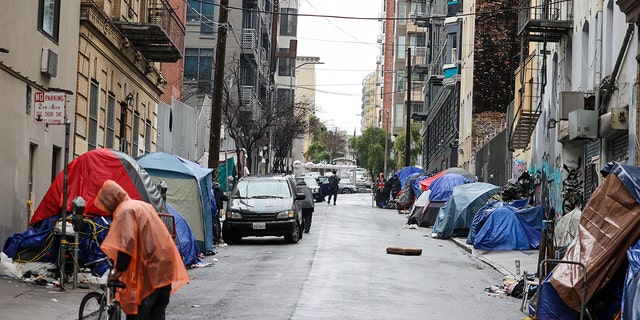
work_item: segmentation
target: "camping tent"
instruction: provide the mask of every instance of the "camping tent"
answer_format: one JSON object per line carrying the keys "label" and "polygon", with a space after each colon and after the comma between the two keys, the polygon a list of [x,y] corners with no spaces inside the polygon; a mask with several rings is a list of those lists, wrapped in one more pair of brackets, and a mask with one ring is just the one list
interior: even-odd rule
{"label": "camping tent", "polygon": [[196,240],[187,222],[179,212],[168,203],[166,205],[168,213],[174,216],[177,241],[177,246],[185,265],[189,266],[199,263],[198,256],[200,250]]}
{"label": "camping tent", "polygon": [[[67,184],[67,212],[71,212],[72,200],[79,196],[85,200],[86,204],[84,215],[91,218],[92,223],[85,223],[79,239],[78,264],[95,260],[104,256],[99,246],[107,233],[110,220],[109,214],[97,208],[94,204],[95,197],[105,181],[109,179],[113,180],[123,187],[132,199],[142,200],[149,203],[158,211],[162,210],[162,199],[160,193],[150,177],[133,158],[122,152],[106,148],[102,148],[86,152],[73,160],[68,165]],[[25,232],[11,236],[4,244],[3,250],[9,257],[14,258],[18,261],[35,261],[56,262],[59,248],[59,240],[54,240],[54,227],[57,221],[61,219],[63,192],[64,172],[61,172],[54,180],[31,218],[29,227]],[[100,269],[99,274],[106,269],[106,262]]]}
{"label": "camping tent", "polygon": [[[113,180],[123,187],[132,199],[142,200],[149,203],[158,211],[162,210],[162,201],[160,193],[150,177],[133,158],[122,152],[106,148],[102,148],[87,152],[79,156],[68,164],[67,212],[71,212],[71,205],[74,198],[81,195],[87,204],[85,214],[90,215],[107,216],[108,214],[97,208],[93,202],[97,193],[107,179]],[[63,187],[64,176],[62,171],[52,183],[30,221],[30,225],[61,213],[62,209]]]}
{"label": "camping tent", "polygon": [[212,169],[204,168],[196,163],[177,156],[159,152],[144,155],[138,159],[138,163],[150,174],[155,182],[165,181],[168,187],[166,195],[168,201],[177,211],[181,213],[190,226],[202,252],[213,252],[213,235],[211,201],[212,189]]}
{"label": "camping tent", "polygon": [[461,175],[457,174],[445,174],[433,180],[428,190],[431,190],[429,197],[429,202],[424,211],[420,226],[427,227],[434,225],[440,208],[444,207],[451,196],[453,192],[453,188],[459,185],[474,181],[468,179]]}
{"label": "camping tent", "polygon": [[416,200],[410,212],[407,222],[409,224],[416,224],[420,227],[423,223],[424,214],[429,203],[429,198],[430,190],[427,190],[421,194]]}
{"label": "camping tent", "polygon": [[528,250],[539,246],[540,233],[521,219],[511,206],[503,206],[494,211],[487,220],[475,237],[474,248],[485,250]]}
{"label": "camping tent", "polygon": [[402,168],[395,173],[398,177],[401,183],[401,186],[405,187],[405,183],[408,177],[416,173],[422,173],[425,171],[424,170],[418,167],[412,166]]}
{"label": "camping tent", "polygon": [[499,191],[499,187],[489,183],[479,182],[458,185],[453,188],[452,195],[446,205],[440,209],[434,224],[433,231],[437,238],[447,239],[453,236],[466,236],[472,224],[476,212],[485,205],[490,198]]}
{"label": "camping tent", "polygon": [[452,167],[442,171],[437,174],[430,177],[419,182],[422,188],[422,190],[426,190],[430,187],[431,183],[445,174],[453,173],[455,174],[459,174],[466,178],[470,180],[477,180],[475,176],[466,170],[462,168],[456,167]]}

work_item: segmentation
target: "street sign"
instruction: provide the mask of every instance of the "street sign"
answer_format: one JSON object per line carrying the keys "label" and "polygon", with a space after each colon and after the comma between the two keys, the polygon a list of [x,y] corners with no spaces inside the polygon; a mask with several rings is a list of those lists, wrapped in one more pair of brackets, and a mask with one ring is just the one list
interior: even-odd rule
{"label": "street sign", "polygon": [[33,94],[34,118],[35,123],[56,124],[65,124],[66,94],[61,92],[48,92],[38,91]]}

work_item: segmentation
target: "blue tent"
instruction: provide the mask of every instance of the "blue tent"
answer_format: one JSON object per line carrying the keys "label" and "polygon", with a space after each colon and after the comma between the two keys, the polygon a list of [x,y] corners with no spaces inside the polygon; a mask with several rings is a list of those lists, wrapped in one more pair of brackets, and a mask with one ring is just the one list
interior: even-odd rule
{"label": "blue tent", "polygon": [[492,213],[477,234],[474,243],[474,248],[485,250],[528,250],[539,246],[540,233],[521,219],[511,207],[500,207]]}
{"label": "blue tent", "polygon": [[454,187],[451,197],[444,207],[440,208],[432,230],[438,238],[445,239],[455,236],[463,236],[467,234],[472,225],[473,219],[477,211],[484,206],[489,199],[499,191],[499,187],[489,183],[478,182],[459,185]]}
{"label": "blue tent", "polygon": [[406,181],[408,177],[416,173],[422,173],[425,171],[424,170],[418,167],[413,166],[409,166],[402,169],[401,169],[395,173],[398,177],[401,183],[401,186],[404,186]]}
{"label": "blue tent", "polygon": [[164,180],[167,184],[167,200],[177,211],[181,213],[189,225],[202,252],[213,252],[213,237],[211,197],[212,193],[212,169],[205,168],[196,163],[180,157],[160,152],[145,154],[136,161],[144,168],[156,183]]}
{"label": "blue tent", "polygon": [[453,190],[456,186],[471,182],[473,181],[459,174],[445,174],[432,182],[429,188],[431,191],[429,201],[432,202],[444,201],[448,201],[453,193]]}

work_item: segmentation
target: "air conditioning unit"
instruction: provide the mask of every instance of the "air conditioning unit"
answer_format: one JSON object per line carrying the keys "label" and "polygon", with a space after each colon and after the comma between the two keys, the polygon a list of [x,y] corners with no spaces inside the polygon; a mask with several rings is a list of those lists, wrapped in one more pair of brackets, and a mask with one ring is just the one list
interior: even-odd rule
{"label": "air conditioning unit", "polygon": [[569,140],[597,139],[598,135],[599,127],[598,123],[599,117],[597,110],[593,110],[579,109],[580,110],[575,110],[569,113],[568,121],[569,133]]}
{"label": "air conditioning unit", "polygon": [[58,56],[55,52],[49,49],[42,48],[41,67],[41,72],[51,77],[57,77],[58,61]]}
{"label": "air conditioning unit", "polygon": [[575,110],[584,109],[585,100],[584,97],[584,93],[581,91],[564,91],[560,92],[559,101],[560,119],[568,119],[569,113]]}

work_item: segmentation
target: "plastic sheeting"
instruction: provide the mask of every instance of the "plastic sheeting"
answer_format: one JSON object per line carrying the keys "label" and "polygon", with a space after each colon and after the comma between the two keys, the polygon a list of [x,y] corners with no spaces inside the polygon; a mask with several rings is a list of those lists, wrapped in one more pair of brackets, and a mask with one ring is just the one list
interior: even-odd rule
{"label": "plastic sheeting", "polygon": [[477,211],[474,216],[468,237],[466,243],[471,245],[475,242],[475,238],[477,234],[485,224],[491,214],[496,210],[502,207],[506,207],[511,208],[512,212],[517,210],[513,207],[504,202],[500,201],[494,201],[486,204]]}
{"label": "plastic sheeting", "polygon": [[513,210],[507,207],[501,207],[492,213],[475,237],[474,248],[485,250],[528,250],[536,247],[539,243],[540,233],[521,219]]}
{"label": "plastic sheeting", "polygon": [[485,205],[490,198],[499,191],[499,187],[489,183],[478,182],[459,185],[454,187],[451,197],[445,206],[440,209],[434,224],[433,231],[438,238],[445,239],[455,236],[466,236],[470,229],[476,212]]}
{"label": "plastic sheeting", "polygon": [[554,231],[554,245],[557,247],[568,247],[571,242],[578,236],[579,224],[580,219],[582,212],[578,207],[567,214],[563,215],[557,222]]}
{"label": "plastic sheeting", "polygon": [[637,240],[640,235],[640,208],[637,197],[640,174],[640,168],[614,163],[608,163],[602,171],[606,175],[603,181],[593,193],[583,209],[579,227],[579,233],[573,244],[568,249],[562,260],[583,262],[586,266],[588,271],[588,277],[581,268],[566,264],[561,264],[556,267],[550,281],[564,302],[575,310],[579,310],[582,294],[580,286],[586,276],[588,280],[586,297],[588,301],[607,284],[606,283],[627,260],[626,252]]}

